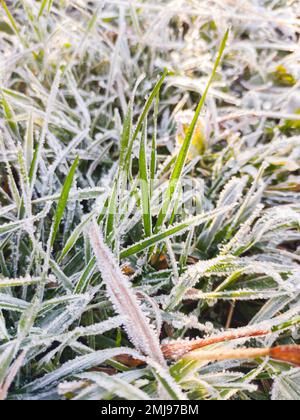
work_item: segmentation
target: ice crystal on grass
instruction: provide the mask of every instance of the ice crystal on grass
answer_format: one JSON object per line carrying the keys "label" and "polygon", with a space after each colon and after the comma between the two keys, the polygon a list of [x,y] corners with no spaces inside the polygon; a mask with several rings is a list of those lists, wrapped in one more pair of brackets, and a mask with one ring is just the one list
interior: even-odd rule
{"label": "ice crystal on grass", "polygon": [[124,326],[130,339],[137,349],[146,355],[150,356],[154,360],[161,365],[165,367],[165,362],[159,346],[159,339],[157,334],[146,317],[141,308],[135,295],[134,291],[129,282],[128,278],[125,277],[111,252],[105,244],[103,238],[102,234],[96,222],[91,225],[90,232],[91,241],[97,261],[99,270],[106,285],[107,291],[116,311],[123,317]]}

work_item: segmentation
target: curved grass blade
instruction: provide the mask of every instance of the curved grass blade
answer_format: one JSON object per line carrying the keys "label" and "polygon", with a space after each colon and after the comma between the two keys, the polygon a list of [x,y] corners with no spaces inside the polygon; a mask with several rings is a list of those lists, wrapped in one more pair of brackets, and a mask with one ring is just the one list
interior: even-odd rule
{"label": "curved grass blade", "polygon": [[86,268],[83,272],[75,288],[74,293],[77,294],[81,294],[85,292],[93,275],[95,267],[96,262],[96,258],[94,256],[89,262]]}
{"label": "curved grass blade", "polygon": [[155,98],[158,94],[165,79],[169,73],[167,69],[165,69],[163,74],[162,76],[155,86],[151,94],[146,102],[145,106],[140,116],[135,130],[128,146],[128,149],[126,157],[126,163],[130,162],[132,152],[132,148],[135,140],[137,139],[138,135],[142,128],[142,126],[148,113]]}

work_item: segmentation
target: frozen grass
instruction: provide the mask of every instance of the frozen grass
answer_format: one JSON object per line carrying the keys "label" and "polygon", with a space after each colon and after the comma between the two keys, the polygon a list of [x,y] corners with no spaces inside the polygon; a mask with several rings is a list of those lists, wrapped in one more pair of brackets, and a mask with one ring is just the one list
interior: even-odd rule
{"label": "frozen grass", "polygon": [[[0,204],[0,399],[21,399],[205,399],[300,399],[300,371],[293,365],[299,365],[300,285],[300,41],[299,1],[163,0],[134,2],[127,0],[91,1],[1,1],[0,30]],[[227,28],[231,28],[225,51],[219,49]],[[200,97],[197,110],[201,117],[190,126]],[[218,51],[222,64],[213,72]],[[207,80],[212,76],[212,84],[206,98]]]}

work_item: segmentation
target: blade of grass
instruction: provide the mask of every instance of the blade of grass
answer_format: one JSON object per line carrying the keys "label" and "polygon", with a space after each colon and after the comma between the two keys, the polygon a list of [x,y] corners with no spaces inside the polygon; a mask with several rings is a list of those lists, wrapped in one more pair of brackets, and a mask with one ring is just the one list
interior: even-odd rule
{"label": "blade of grass", "polygon": [[139,165],[139,171],[141,194],[141,208],[143,216],[143,221],[145,233],[145,237],[150,237],[152,233],[152,222],[150,200],[150,188],[148,176],[147,159],[147,149],[146,151],[147,145],[147,122],[145,121],[143,130],[142,139],[140,144]]}
{"label": "blade of grass", "polygon": [[25,151],[25,155],[26,167],[28,175],[29,175],[31,164],[33,159],[34,149],[34,136],[33,132],[34,128],[33,121],[33,116],[31,111],[28,118],[28,120],[26,129],[25,140],[25,145],[24,147]]}
{"label": "blade of grass", "polygon": [[2,104],[4,112],[5,118],[7,122],[12,134],[16,136],[17,139],[20,139],[20,134],[17,122],[16,121],[16,117],[12,108],[9,103],[6,99],[4,95],[2,93]]}
{"label": "blade of grass", "polygon": [[42,280],[39,278],[35,278],[27,277],[29,278],[24,278],[12,279],[8,278],[0,279],[0,289],[4,288],[15,287],[21,287],[36,284],[40,282]]}
{"label": "blade of grass", "polygon": [[109,249],[105,244],[99,227],[96,221],[91,225],[90,238],[93,249],[102,278],[106,286],[107,293],[117,312],[123,317],[125,328],[130,340],[138,350],[152,358],[161,366],[165,366],[165,362],[160,349],[158,333],[151,327],[148,319],[142,310],[129,280],[122,272],[117,261]]}
{"label": "blade of grass", "polygon": [[137,254],[157,244],[162,242],[166,239],[174,236],[183,234],[186,230],[193,226],[199,225],[211,219],[224,212],[229,211],[231,207],[226,207],[225,209],[219,210],[214,211],[201,215],[191,218],[186,221],[173,226],[142,241],[120,252],[120,259],[124,259]]}
{"label": "blade of grass", "polygon": [[96,259],[95,257],[92,257],[90,261],[88,262],[87,266],[83,272],[75,288],[74,293],[75,294],[81,294],[86,292],[87,288],[92,277],[95,269]]}
{"label": "blade of grass", "polygon": [[58,260],[58,264],[59,263],[65,258],[75,245],[77,241],[82,233],[86,225],[91,221],[94,216],[94,212],[92,212],[86,217],[85,217],[83,221],[78,225],[70,236],[65,246],[64,247]]}
{"label": "blade of grass", "polygon": [[156,234],[161,228],[170,209],[173,198],[176,191],[178,187],[186,161],[197,123],[201,112],[206,100],[207,95],[215,76],[223,55],[225,49],[229,34],[229,30],[228,29],[222,41],[216,61],[211,75],[205,89],[200,101],[197,107],[195,114],[178,156],[170,179],[169,184],[161,210],[158,217],[157,222],[155,229]]}
{"label": "blade of grass", "polygon": [[138,136],[138,135],[142,128],[142,126],[154,100],[158,94],[165,79],[169,73],[167,69],[165,69],[163,74],[162,76],[155,86],[147,101],[146,102],[145,106],[138,120],[135,130],[131,139],[128,146],[128,150],[126,156],[126,168],[128,172],[128,167],[130,163],[131,159],[133,145]]}
{"label": "blade of grass", "polygon": [[115,180],[111,196],[109,200],[107,213],[106,228],[106,239],[108,240],[113,232],[116,226],[115,224],[116,220],[117,205],[118,193],[118,180]]}
{"label": "blade of grass", "polygon": [[67,177],[64,185],[62,191],[57,207],[57,210],[55,216],[51,233],[51,238],[50,240],[51,248],[54,244],[59,227],[61,221],[63,216],[63,214],[67,204],[70,191],[70,190],[72,186],[73,180],[79,161],[79,157],[77,157],[74,162]]}
{"label": "blade of grass", "polygon": [[157,168],[157,131],[158,121],[159,99],[159,95],[157,95],[154,110],[154,118],[153,116],[154,124],[152,140],[151,158],[150,169],[150,197],[154,196],[153,195],[154,189],[154,182],[156,174]]}
{"label": "blade of grass", "polygon": [[38,18],[42,18],[40,17],[42,16],[45,9],[48,3],[47,12],[49,13],[51,9],[53,2],[53,0],[43,0],[41,4],[38,16]]}
{"label": "blade of grass", "polygon": [[29,176],[32,190],[35,184],[38,168],[40,163],[41,157],[43,151],[44,145],[48,132],[48,128],[51,115],[59,88],[61,77],[61,72],[62,71],[58,70],[55,76],[47,102],[45,117],[40,138],[35,150],[31,165]]}
{"label": "blade of grass", "polygon": [[11,25],[14,32],[18,37],[22,44],[26,47],[27,47],[27,45],[23,38],[22,38],[19,30],[14,18],[13,17],[5,1],[6,0],[0,0],[2,6],[4,10]]}

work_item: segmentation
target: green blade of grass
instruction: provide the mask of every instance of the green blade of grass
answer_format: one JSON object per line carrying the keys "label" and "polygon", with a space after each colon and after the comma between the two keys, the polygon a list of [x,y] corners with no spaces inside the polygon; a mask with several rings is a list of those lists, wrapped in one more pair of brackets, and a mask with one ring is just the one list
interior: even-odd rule
{"label": "green blade of grass", "polygon": [[48,14],[50,12],[53,2],[53,0],[43,0],[41,4],[40,9],[38,14],[38,18],[40,18],[43,14],[44,10],[45,10],[47,5],[48,5],[47,10]]}
{"label": "green blade of grass", "polygon": [[202,109],[205,103],[208,92],[213,81],[222,58],[225,49],[229,34],[229,30],[228,29],[222,41],[216,61],[211,75],[205,89],[200,101],[197,107],[195,114],[178,156],[172,173],[170,179],[169,184],[161,210],[158,217],[156,226],[155,231],[157,234],[165,221],[165,219],[170,209],[173,198],[179,184],[186,161],[197,123]]}
{"label": "green blade of grass", "polygon": [[92,257],[88,264],[86,268],[83,272],[75,288],[74,293],[75,294],[81,294],[86,292],[84,291],[86,291],[93,274],[96,263],[96,258]]}
{"label": "green blade of grass", "polygon": [[16,118],[13,110],[3,94],[2,95],[2,104],[5,118],[11,131],[11,133],[19,139],[20,138],[20,134],[19,130],[18,125],[16,122]]}
{"label": "green blade of grass", "polygon": [[[166,239],[172,237],[183,234],[188,228],[192,226],[196,226],[204,223],[216,217],[224,212],[230,211],[233,207],[227,207],[221,210],[217,210],[194,217],[185,222],[179,224],[170,228],[165,231],[147,238],[136,244],[121,251],[119,257],[121,260],[137,254],[154,246],[162,242]],[[92,257],[83,273],[80,278],[75,289],[76,294],[84,293],[87,288],[94,270],[96,261],[95,257]]]}
{"label": "green blade of grass", "polygon": [[58,263],[62,263],[60,262],[65,258],[75,245],[77,241],[82,233],[85,227],[91,220],[94,216],[94,212],[93,212],[87,216],[76,228],[70,236],[65,246],[64,247],[58,260]]}
{"label": "green blade of grass", "polygon": [[145,233],[146,237],[150,237],[152,233],[152,222],[150,200],[150,188],[148,176],[147,161],[147,152],[146,148],[147,136],[147,122],[145,122],[140,146],[139,163],[139,171],[141,194],[141,206],[143,217],[143,221]]}
{"label": "green blade of grass", "polygon": [[20,32],[16,23],[5,1],[6,0],[0,0],[2,6],[4,10],[11,25],[14,32],[18,37],[23,45],[26,46],[26,44],[20,34]]}
{"label": "green blade of grass", "polygon": [[127,113],[124,121],[122,135],[121,139],[120,152],[119,165],[120,171],[124,171],[125,167],[126,159],[126,154],[130,141],[130,140],[132,133],[133,103],[133,98],[129,103]]}
{"label": "green blade of grass", "polygon": [[300,324],[300,316],[297,316],[297,317],[290,319],[292,320],[286,321],[286,322],[279,325],[273,327],[272,330],[273,333],[280,332],[281,332],[292,327],[297,326]]}
{"label": "green blade of grass", "polygon": [[169,73],[167,69],[165,69],[163,74],[160,79],[155,86],[147,101],[146,102],[145,106],[138,120],[135,130],[128,146],[128,149],[126,157],[126,162],[127,170],[130,163],[131,159],[132,150],[134,142],[137,139],[138,135],[142,128],[142,126],[154,100],[158,94],[165,79]]}
{"label": "green blade of grass", "polygon": [[29,176],[31,188],[34,189],[38,168],[40,164],[41,157],[48,132],[48,128],[51,114],[53,110],[59,88],[61,77],[61,72],[62,71],[58,70],[53,81],[47,103],[44,121],[41,133],[40,138],[36,146],[34,154],[31,165]]}
{"label": "green blade of grass", "polygon": [[108,206],[108,213],[106,223],[106,239],[108,239],[113,232],[116,226],[115,227],[116,217],[117,208],[118,190],[118,180],[115,180]]}
{"label": "green blade of grass", "polygon": [[142,241],[124,250],[120,254],[120,259],[123,259],[139,253],[159,243],[163,242],[167,238],[182,234],[189,228],[193,226],[199,225],[213,219],[217,216],[228,211],[232,207],[225,207],[221,210],[217,210],[200,215],[193,217],[186,221],[173,226]]}
{"label": "green blade of grass", "polygon": [[28,118],[28,120],[26,129],[25,140],[25,147],[24,145],[25,151],[25,155],[27,174],[29,175],[31,164],[33,159],[34,149],[34,136],[33,129],[34,131],[33,116],[31,111]]}
{"label": "green blade of grass", "polygon": [[34,148],[33,154],[29,170],[29,179],[31,187],[33,186],[33,182],[36,169],[37,165],[38,153],[38,146]]}
{"label": "green blade of grass", "polygon": [[74,175],[79,162],[79,158],[77,157],[74,162],[71,168],[64,184],[60,198],[57,206],[57,210],[55,216],[52,229],[50,242],[51,246],[52,247],[55,241],[56,236],[58,231],[61,220],[62,220],[63,214],[67,204],[70,191],[70,190],[72,186]]}
{"label": "green blade of grass", "polygon": [[157,95],[154,110],[154,118],[153,116],[154,124],[152,140],[151,158],[150,167],[150,197],[154,196],[153,195],[154,189],[154,182],[156,174],[157,166],[157,130],[158,122],[159,100],[159,95]]}

